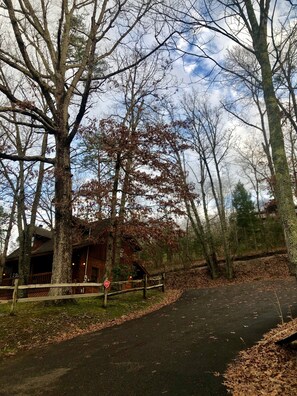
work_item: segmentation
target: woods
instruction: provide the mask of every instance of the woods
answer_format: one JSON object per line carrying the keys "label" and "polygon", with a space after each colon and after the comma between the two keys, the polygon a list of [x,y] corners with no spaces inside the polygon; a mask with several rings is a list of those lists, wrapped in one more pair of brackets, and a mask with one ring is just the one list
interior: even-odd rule
{"label": "woods", "polygon": [[[54,1],[4,0],[1,5],[1,22],[5,25],[0,46],[0,123],[1,253],[0,280],[10,246],[19,247],[18,272],[21,283],[26,284],[30,273],[30,258],[34,226],[41,226],[53,231],[52,283],[66,283],[72,280],[73,247],[78,241],[77,218],[88,223],[109,219],[104,279],[120,273],[124,264],[123,239],[137,241],[139,251],[132,259],[159,270],[177,263],[186,267],[199,259],[206,262],[212,279],[220,276],[219,260],[224,262],[223,276],[233,278],[233,258],[239,254],[268,251],[286,244],[291,274],[297,276],[296,160],[296,102],[294,84],[295,74],[296,32],[292,22],[296,16],[295,7],[288,2],[241,2],[207,1],[203,7],[198,2],[118,1]],[[54,288],[51,293],[64,293]]]}

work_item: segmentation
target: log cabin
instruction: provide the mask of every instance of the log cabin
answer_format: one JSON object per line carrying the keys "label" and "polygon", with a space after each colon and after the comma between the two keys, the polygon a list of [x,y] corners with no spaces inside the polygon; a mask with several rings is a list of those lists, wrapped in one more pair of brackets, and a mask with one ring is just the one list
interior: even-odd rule
{"label": "log cabin", "polygon": [[[75,219],[74,229],[72,263],[71,267],[72,277],[72,282],[102,282],[104,278],[107,246],[107,239],[110,227],[110,219],[89,223]],[[29,284],[44,283],[50,283],[52,270],[53,252],[53,235],[51,231],[39,226],[34,229],[30,267]],[[135,278],[141,278],[146,272],[145,268],[135,259],[135,253],[141,249],[135,239],[127,235],[123,235],[121,245],[121,262],[126,266],[129,276]],[[7,257],[4,271],[2,284],[5,285],[18,274],[19,260],[19,249],[16,249]]]}

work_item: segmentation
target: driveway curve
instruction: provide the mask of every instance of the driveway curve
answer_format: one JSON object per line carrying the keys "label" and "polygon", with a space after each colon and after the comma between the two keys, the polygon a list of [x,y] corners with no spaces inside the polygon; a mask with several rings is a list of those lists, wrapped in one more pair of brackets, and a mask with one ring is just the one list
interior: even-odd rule
{"label": "driveway curve", "polygon": [[261,338],[263,334],[280,322],[280,317],[286,320],[290,316],[297,317],[297,292],[296,281],[291,280],[264,281],[206,289],[187,290],[178,301],[144,317],[126,322],[121,325],[78,337],[74,339],[33,351],[23,353],[19,356],[3,362],[0,367],[0,396],[35,396],[39,395],[58,396],[66,395],[77,396],[85,395],[116,396],[156,396],[160,395],[181,396],[218,396],[227,394],[221,374],[239,351],[252,345]]}

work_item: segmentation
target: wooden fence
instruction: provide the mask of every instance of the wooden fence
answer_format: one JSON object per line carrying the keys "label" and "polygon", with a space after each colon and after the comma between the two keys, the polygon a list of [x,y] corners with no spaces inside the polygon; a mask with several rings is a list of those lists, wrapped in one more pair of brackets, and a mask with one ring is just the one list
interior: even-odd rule
{"label": "wooden fence", "polygon": [[[160,275],[162,276],[148,277],[146,274],[143,279],[112,282],[108,285],[104,283],[97,283],[87,282],[81,283],[41,284],[19,285],[19,279],[15,277],[14,286],[0,286],[0,291],[3,290],[12,291],[12,299],[0,300],[0,303],[11,303],[11,313],[13,313],[17,302],[27,302],[50,301],[91,297],[103,297],[103,307],[106,308],[107,306],[108,297],[130,292],[143,291],[143,299],[147,298],[147,291],[156,288],[161,288],[164,293],[165,289],[165,274]],[[47,289],[49,290],[59,288],[65,289],[66,293],[62,295],[52,296],[51,295],[34,297],[22,297],[19,292],[23,290],[29,291],[41,289]],[[98,287],[98,292],[86,293],[85,291],[89,288],[93,289]],[[78,291],[78,288],[84,291],[78,294],[72,293],[73,289]]]}

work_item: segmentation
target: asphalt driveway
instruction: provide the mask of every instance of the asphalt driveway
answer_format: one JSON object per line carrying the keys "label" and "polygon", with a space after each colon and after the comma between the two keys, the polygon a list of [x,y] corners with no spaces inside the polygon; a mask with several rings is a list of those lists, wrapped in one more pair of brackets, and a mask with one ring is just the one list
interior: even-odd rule
{"label": "asphalt driveway", "polygon": [[282,281],[260,281],[248,284],[227,286],[210,289],[189,290],[175,303],[149,315],[120,325],[44,348],[22,354],[18,357],[3,362],[0,367],[0,396],[34,396],[39,395],[60,396],[64,395],[79,396],[85,395],[116,396],[155,396],[159,395],[182,396],[192,396],[227,395],[221,376],[229,362],[236,356],[239,351],[252,345],[261,338],[264,333],[281,321],[280,317],[297,316],[297,292],[296,281],[292,280]]}

